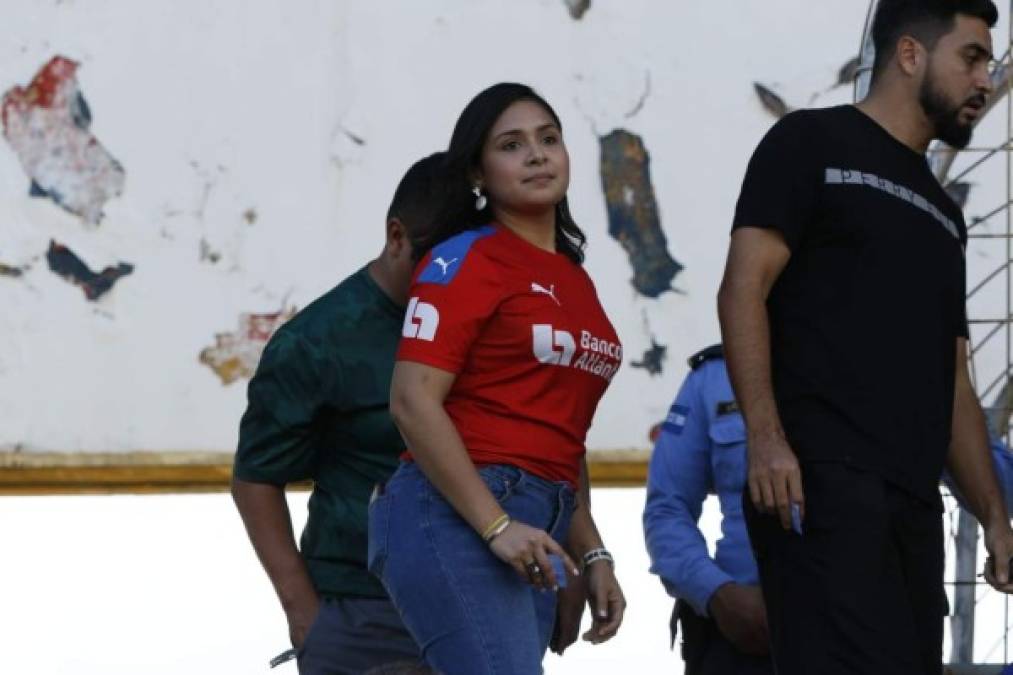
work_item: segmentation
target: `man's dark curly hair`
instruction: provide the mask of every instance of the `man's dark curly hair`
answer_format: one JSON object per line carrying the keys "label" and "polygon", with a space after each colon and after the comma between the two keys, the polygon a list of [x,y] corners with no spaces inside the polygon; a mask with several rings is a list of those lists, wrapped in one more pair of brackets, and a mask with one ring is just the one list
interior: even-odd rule
{"label": "man's dark curly hair", "polygon": [[872,28],[872,38],[876,50],[873,71],[873,82],[894,54],[898,40],[905,35],[913,37],[929,50],[933,49],[940,37],[953,30],[957,14],[981,19],[991,28],[998,22],[998,12],[993,0],[881,0],[876,10]]}

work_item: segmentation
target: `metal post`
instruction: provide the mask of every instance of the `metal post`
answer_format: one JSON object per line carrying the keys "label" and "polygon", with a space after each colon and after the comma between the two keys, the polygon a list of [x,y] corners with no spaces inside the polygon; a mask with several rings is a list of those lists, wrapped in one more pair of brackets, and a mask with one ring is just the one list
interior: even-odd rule
{"label": "metal post", "polygon": [[[978,531],[978,524],[974,516],[960,508],[958,529],[956,539],[956,562],[955,577],[959,584],[955,586],[953,614],[951,621],[952,645],[951,662],[959,664],[973,664],[974,627],[975,619],[975,586],[972,581],[976,579]],[[973,583],[965,583],[970,579]]]}
{"label": "metal post", "polygon": [[859,49],[860,63],[856,76],[854,87],[854,102],[859,102],[865,98],[869,91],[875,54],[874,44],[872,38],[872,23],[879,0],[871,0],[863,31],[862,41]]}

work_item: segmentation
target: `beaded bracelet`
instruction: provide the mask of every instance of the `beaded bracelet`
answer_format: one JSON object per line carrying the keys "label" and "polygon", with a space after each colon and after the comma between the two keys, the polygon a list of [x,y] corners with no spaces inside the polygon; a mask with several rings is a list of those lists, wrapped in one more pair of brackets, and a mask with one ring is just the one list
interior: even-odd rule
{"label": "beaded bracelet", "polygon": [[604,548],[596,548],[584,554],[582,558],[582,565],[585,569],[591,564],[598,561],[603,560],[607,561],[612,568],[615,566],[614,559],[610,552]]}
{"label": "beaded bracelet", "polygon": [[488,544],[506,529],[512,521],[507,514],[503,514],[493,521],[485,530],[482,535],[483,540]]}

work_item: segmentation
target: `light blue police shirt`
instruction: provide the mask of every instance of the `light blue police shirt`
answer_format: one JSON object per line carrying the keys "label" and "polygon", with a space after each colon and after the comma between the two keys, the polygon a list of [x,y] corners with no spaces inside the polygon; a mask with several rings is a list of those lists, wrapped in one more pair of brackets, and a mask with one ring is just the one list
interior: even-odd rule
{"label": "light blue police shirt", "polygon": [[[749,543],[741,503],[747,472],[744,423],[736,405],[723,359],[711,358],[687,375],[657,439],[649,467],[646,504],[643,519],[647,547],[651,560],[651,572],[659,576],[669,595],[687,600],[699,615],[708,616],[707,606],[714,592],[728,582],[754,585],[759,583],[758,571]],[[705,497],[717,493],[722,515],[722,538],[718,541],[714,558],[710,557],[705,540],[697,525]]]}
{"label": "light blue police shirt", "polygon": [[[747,479],[747,465],[744,422],[736,405],[723,357],[712,357],[701,364],[687,376],[668,414],[654,448],[649,468],[646,503],[643,518],[646,542],[651,561],[651,573],[658,575],[670,596],[686,599],[699,615],[707,616],[708,604],[714,592],[725,583],[759,584],[758,572],[749,543],[741,503]],[[717,494],[722,514],[722,534],[712,560],[698,525],[703,503],[708,494]],[[1005,495],[1008,513],[1013,514],[1013,453],[1000,441],[993,438],[991,444],[993,462],[1000,485]],[[964,501],[947,471],[941,478],[963,505]]]}

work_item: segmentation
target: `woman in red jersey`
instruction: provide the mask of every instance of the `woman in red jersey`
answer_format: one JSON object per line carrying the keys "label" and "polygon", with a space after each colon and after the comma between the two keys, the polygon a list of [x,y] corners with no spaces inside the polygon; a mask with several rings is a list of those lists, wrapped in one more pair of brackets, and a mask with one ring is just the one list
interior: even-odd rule
{"label": "woman in red jersey", "polygon": [[423,258],[416,271],[392,383],[391,412],[409,448],[405,461],[370,506],[370,569],[381,578],[431,667],[446,675],[485,673],[537,673],[552,634],[557,589],[580,576],[594,617],[585,639],[598,643],[613,637],[622,620],[625,601],[589,509],[584,440],[597,404],[621,362],[622,348],[582,264],[585,236],[571,218],[566,199],[570,166],[558,116],[530,87],[517,84],[498,84],[482,92],[468,104],[456,124],[447,155],[447,173],[435,231],[415,248]]}

